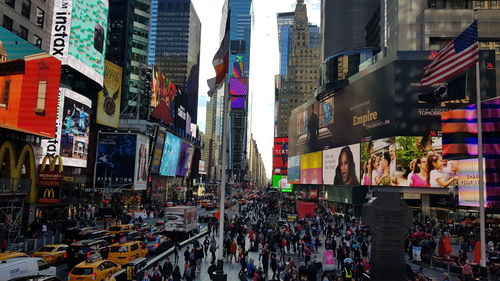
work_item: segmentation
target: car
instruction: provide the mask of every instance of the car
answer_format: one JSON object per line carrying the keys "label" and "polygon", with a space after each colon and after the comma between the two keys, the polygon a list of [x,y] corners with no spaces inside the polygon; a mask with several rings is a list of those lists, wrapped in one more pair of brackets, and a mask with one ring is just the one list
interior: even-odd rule
{"label": "car", "polygon": [[105,238],[102,238],[110,235],[108,231],[106,230],[86,230],[88,231],[83,231],[78,234],[78,240],[91,240],[100,238],[103,239]]}
{"label": "car", "polygon": [[58,265],[62,264],[64,260],[64,256],[68,247],[68,245],[64,244],[50,244],[44,246],[31,255],[34,257],[39,257],[43,259],[50,265]]}
{"label": "car", "polygon": [[0,280],[11,280],[15,278],[30,276],[35,275],[56,275],[56,268],[51,266],[41,258],[25,257],[18,258],[13,258],[5,260],[0,263]]}
{"label": "car", "polygon": [[124,224],[120,225],[115,225],[110,227],[109,229],[109,233],[110,235],[114,235],[120,232],[127,231],[131,231],[133,226],[132,224]]}
{"label": "car", "polygon": [[156,220],[155,226],[157,226],[164,227],[165,223],[163,220],[158,220],[157,222]]}
{"label": "car", "polygon": [[68,265],[68,269],[77,264],[96,254],[100,254],[103,257],[107,257],[108,251],[108,244],[105,240],[99,239],[94,240],[84,240],[73,243],[67,248],[66,253],[64,257],[64,262]]}
{"label": "car", "polygon": [[114,239],[112,241],[115,243],[123,243],[131,241],[145,241],[146,239],[146,235],[144,232],[136,231],[124,231],[126,232],[121,232],[115,235]]}
{"label": "car", "polygon": [[100,281],[105,280],[109,272],[114,274],[122,269],[121,265],[109,260],[102,259],[102,257],[97,255],[93,255],[86,260],[78,264],[72,269],[68,275],[68,280],[89,281]]}
{"label": "car", "polygon": [[9,259],[23,257],[28,257],[30,256],[25,253],[19,252],[3,252],[5,253],[0,253],[0,261],[4,261]]}
{"label": "car", "polygon": [[120,265],[124,265],[133,260],[137,258],[142,258],[147,256],[148,252],[146,245],[142,242],[138,241],[130,241],[132,242],[120,243],[116,243],[110,246],[109,252],[108,259]]}
{"label": "car", "polygon": [[147,238],[146,244],[148,251],[148,253],[155,253],[163,251],[173,246],[175,244],[174,243],[171,239],[164,235],[152,235]]}
{"label": "car", "polygon": [[137,223],[133,225],[132,229],[138,231],[142,231],[144,229],[149,228],[152,226],[148,223]]}

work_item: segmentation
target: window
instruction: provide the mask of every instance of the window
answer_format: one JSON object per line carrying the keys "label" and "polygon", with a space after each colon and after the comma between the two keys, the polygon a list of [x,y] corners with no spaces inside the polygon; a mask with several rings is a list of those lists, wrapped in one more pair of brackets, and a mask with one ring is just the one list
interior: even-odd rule
{"label": "window", "polygon": [[28,36],[28,32],[27,28],[23,27],[25,26],[20,26],[20,37],[24,39],[25,40],[27,40]]}
{"label": "window", "polygon": [[21,14],[25,17],[29,19],[30,18],[31,6],[31,0],[22,0]]}
{"label": "window", "polygon": [[51,268],[50,267],[44,260],[40,259],[41,260],[37,260],[38,266],[38,270],[41,271],[47,269]]}
{"label": "window", "polygon": [[33,43],[36,47],[41,48],[42,44],[42,38],[36,35],[33,35],[34,39],[34,42]]}
{"label": "window", "polygon": [[15,9],[15,0],[6,0],[4,1],[5,3],[6,4],[12,8]]}
{"label": "window", "polygon": [[43,28],[44,24],[44,18],[45,12],[41,9],[37,7],[36,11],[36,23],[39,27]]}
{"label": "window", "polygon": [[3,17],[3,21],[2,26],[10,31],[12,31],[13,25],[13,20],[7,16],[5,14]]}
{"label": "window", "polygon": [[45,113],[46,94],[47,86],[47,81],[43,80],[44,81],[39,81],[38,86],[37,105],[35,109],[35,111],[37,114],[44,115]]}
{"label": "window", "polygon": [[0,107],[7,108],[8,102],[9,97],[11,80],[10,79],[6,79],[5,81],[4,79],[4,83],[0,93]]}

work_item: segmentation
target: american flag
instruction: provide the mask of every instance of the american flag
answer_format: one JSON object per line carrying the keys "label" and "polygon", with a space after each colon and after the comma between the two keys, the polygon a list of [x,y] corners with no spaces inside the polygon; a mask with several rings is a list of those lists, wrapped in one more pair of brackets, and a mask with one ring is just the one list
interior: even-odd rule
{"label": "american flag", "polygon": [[440,50],[437,56],[429,65],[424,68],[425,72],[421,81],[422,86],[428,86],[448,79],[471,66],[479,60],[479,51],[477,21],[477,19],[457,37]]}

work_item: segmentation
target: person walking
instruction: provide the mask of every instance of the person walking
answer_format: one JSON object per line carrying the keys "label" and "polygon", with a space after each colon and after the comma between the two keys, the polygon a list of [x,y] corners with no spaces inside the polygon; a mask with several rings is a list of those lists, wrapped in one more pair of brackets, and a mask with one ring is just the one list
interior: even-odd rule
{"label": "person walking", "polygon": [[211,263],[215,263],[215,253],[217,249],[217,244],[215,240],[215,238],[211,238],[213,239],[211,240],[209,249],[211,253],[212,257]]}
{"label": "person walking", "polygon": [[176,243],[174,249],[174,262],[177,266],[179,259],[180,247],[179,243]]}
{"label": "person walking", "polygon": [[163,269],[162,269],[164,277],[167,278],[172,275],[173,270],[173,266],[169,258],[167,257],[165,264],[163,265]]}
{"label": "person walking", "polygon": [[153,274],[151,278],[151,281],[163,281],[163,277],[160,270],[159,266],[156,266],[154,270]]}
{"label": "person walking", "polygon": [[210,242],[208,238],[208,236],[206,236],[203,243],[204,253],[207,258],[209,256],[207,255],[210,244]]}
{"label": "person walking", "polygon": [[276,280],[276,274],[278,267],[278,265],[276,255],[275,253],[271,253],[270,263],[270,267],[273,274],[271,278],[271,280]]}
{"label": "person walking", "polygon": [[147,270],[145,270],[143,276],[140,280],[141,281],[152,281],[151,278],[151,276],[149,275]]}
{"label": "person walking", "polygon": [[310,249],[306,244],[304,247],[304,253],[306,265],[311,259],[311,254],[312,254]]}
{"label": "person walking", "polygon": [[194,266],[187,264],[186,264],[187,266],[185,267],[184,274],[184,279],[187,281],[193,281],[195,277],[195,271]]}
{"label": "person walking", "polygon": [[172,276],[172,280],[174,281],[178,281],[182,280],[182,275],[181,277],[180,269],[178,265],[177,264],[173,272]]}
{"label": "person walking", "polygon": [[229,260],[232,264],[233,256],[234,258],[234,262],[237,262],[236,254],[237,248],[237,244],[235,240],[233,240],[230,242],[229,249]]}

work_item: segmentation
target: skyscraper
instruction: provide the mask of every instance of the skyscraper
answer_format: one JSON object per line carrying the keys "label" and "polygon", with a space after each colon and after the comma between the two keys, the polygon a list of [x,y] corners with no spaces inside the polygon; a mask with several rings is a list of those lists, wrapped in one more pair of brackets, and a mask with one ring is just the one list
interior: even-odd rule
{"label": "skyscraper", "polygon": [[155,64],[167,77],[171,81],[179,88],[183,89],[186,94],[186,106],[191,118],[191,123],[196,123],[197,119],[197,110],[198,90],[201,30],[201,24],[195,9],[190,0],[153,0],[151,22],[152,26],[149,38],[149,52],[147,61],[149,65]]}
{"label": "skyscraper", "polygon": [[143,119],[147,119],[148,107],[147,101],[148,99],[148,85],[143,84],[145,71],[147,66],[149,23],[150,13],[149,15],[151,0],[117,0],[115,1],[110,1],[110,5],[108,18],[109,22],[109,42],[108,51],[106,55],[107,59],[117,64],[123,68],[122,93],[122,118],[134,118],[139,117]]}
{"label": "skyscraper", "polygon": [[288,119],[292,109],[303,103],[314,96],[314,92],[318,83],[317,75],[320,62],[320,47],[318,43],[319,35],[316,31],[319,31],[319,27],[308,24],[307,10],[303,0],[297,0],[294,16],[294,20],[291,35],[291,43],[288,58],[287,75],[278,91],[276,99],[277,105],[277,137],[286,137],[288,134]]}
{"label": "skyscraper", "polygon": [[359,48],[366,47],[364,30],[369,19],[372,14],[378,7],[380,0],[352,0],[348,1],[342,0],[321,0],[321,10],[322,48],[322,60],[327,58],[332,55],[339,52]]}
{"label": "skyscraper", "polygon": [[287,75],[286,74],[286,70],[288,65],[288,57],[290,46],[290,39],[291,29],[293,25],[294,12],[288,12],[284,13],[277,13],[278,36],[278,40],[280,57],[280,70],[279,74],[283,76]]}

